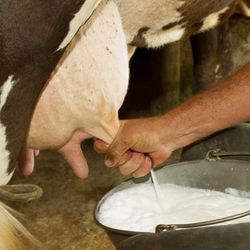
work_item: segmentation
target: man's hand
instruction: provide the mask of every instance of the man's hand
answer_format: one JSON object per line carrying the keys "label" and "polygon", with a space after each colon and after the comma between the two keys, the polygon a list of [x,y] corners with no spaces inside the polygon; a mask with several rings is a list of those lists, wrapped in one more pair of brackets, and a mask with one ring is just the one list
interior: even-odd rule
{"label": "man's hand", "polygon": [[[150,167],[158,165],[168,158],[174,150],[181,148],[222,129],[250,120],[250,110],[245,107],[250,107],[250,62],[233,76],[209,90],[193,97],[161,116],[152,118],[133,120],[128,120],[123,122],[114,140],[110,146],[105,145],[99,141],[95,141],[95,148],[100,152],[107,152],[106,165],[111,166],[119,166],[122,172],[126,169],[125,173],[134,172],[134,175],[144,175],[149,171]],[[143,153],[139,157],[137,153]]]}
{"label": "man's hand", "polygon": [[99,140],[95,140],[95,150],[99,153],[107,153],[105,163],[109,167],[118,166],[122,174],[126,175],[132,173],[134,177],[140,177],[148,174],[152,167],[154,167],[162,163],[167,160],[173,151],[170,144],[164,144],[163,132],[166,125],[163,117],[157,117],[153,118],[149,118],[122,121],[120,128],[113,142],[109,145]]}

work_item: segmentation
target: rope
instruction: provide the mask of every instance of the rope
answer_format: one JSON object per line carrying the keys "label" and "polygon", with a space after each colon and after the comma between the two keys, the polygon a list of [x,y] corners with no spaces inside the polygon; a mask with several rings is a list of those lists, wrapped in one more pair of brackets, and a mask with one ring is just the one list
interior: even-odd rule
{"label": "rope", "polygon": [[37,199],[41,197],[43,193],[42,188],[39,187],[39,186],[31,184],[19,184],[15,185],[8,185],[0,186],[0,200],[11,201],[24,202],[28,202]]}

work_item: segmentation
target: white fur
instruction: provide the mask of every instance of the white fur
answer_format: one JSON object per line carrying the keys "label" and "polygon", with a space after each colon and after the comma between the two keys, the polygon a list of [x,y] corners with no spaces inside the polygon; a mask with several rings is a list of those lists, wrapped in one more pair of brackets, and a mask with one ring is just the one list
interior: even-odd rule
{"label": "white fur", "polygon": [[6,81],[1,88],[0,105],[0,110],[1,110],[6,102],[8,96],[13,86],[14,82],[13,77],[14,79],[14,75],[10,75]]}
{"label": "white fur", "polygon": [[69,31],[67,35],[61,43],[58,49],[56,50],[60,50],[66,47],[70,42],[79,29],[87,20],[91,15],[101,0],[86,0],[80,9],[75,15],[74,17],[71,21],[69,27]]}
{"label": "white fur", "polygon": [[[6,148],[7,144],[6,135],[6,129],[4,125],[3,125],[0,120],[0,186],[8,183],[13,173],[9,174],[8,174],[7,170],[9,165],[9,152]],[[13,79],[15,77],[11,74],[1,88],[0,103],[0,111],[1,111],[5,104],[8,96],[14,84],[15,83]]]}
{"label": "white fur", "polygon": [[203,25],[200,30],[201,31],[205,31],[217,25],[218,24],[220,15],[227,11],[229,8],[230,7],[226,7],[220,11],[211,14],[204,19]]}
{"label": "white fur", "polygon": [[146,40],[148,47],[154,48],[159,47],[165,44],[177,41],[181,39],[185,31],[185,29],[183,28],[179,28],[175,27],[175,28],[162,32],[157,33],[159,34],[153,35],[147,32],[144,36],[144,37]]}
{"label": "white fur", "polygon": [[6,149],[7,142],[6,139],[6,129],[0,122],[0,157],[1,161],[0,168],[0,186],[3,185],[7,184],[11,178],[13,174],[14,173],[9,174],[7,171],[9,162],[9,153]]}

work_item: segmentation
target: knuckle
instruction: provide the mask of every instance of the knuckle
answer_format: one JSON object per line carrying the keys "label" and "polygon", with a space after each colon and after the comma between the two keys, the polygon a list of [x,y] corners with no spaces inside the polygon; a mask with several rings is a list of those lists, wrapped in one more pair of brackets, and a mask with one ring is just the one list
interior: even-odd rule
{"label": "knuckle", "polygon": [[132,156],[133,163],[139,165],[137,164],[141,164],[142,163],[144,159],[143,160],[144,156],[143,158],[144,155],[140,153],[136,153],[134,152]]}

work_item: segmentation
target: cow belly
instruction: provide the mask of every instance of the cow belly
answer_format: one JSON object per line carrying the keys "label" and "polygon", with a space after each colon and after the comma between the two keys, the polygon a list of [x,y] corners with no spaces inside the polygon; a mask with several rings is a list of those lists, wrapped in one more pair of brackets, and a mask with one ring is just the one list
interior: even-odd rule
{"label": "cow belly", "polygon": [[112,2],[108,2],[105,7],[102,7],[96,18],[92,17],[86,25],[80,29],[68,47],[62,59],[57,67],[52,74],[43,93],[40,98],[33,116],[27,139],[27,147],[40,149],[51,148],[57,148],[65,144],[70,138],[73,132],[77,130],[83,131],[87,137],[96,137],[110,143],[119,128],[118,111],[124,99],[127,90],[128,82],[128,60],[126,40],[122,30],[119,14],[116,7]]}

